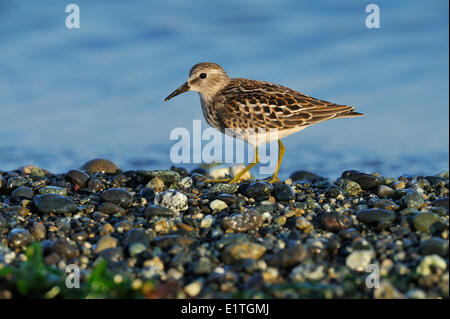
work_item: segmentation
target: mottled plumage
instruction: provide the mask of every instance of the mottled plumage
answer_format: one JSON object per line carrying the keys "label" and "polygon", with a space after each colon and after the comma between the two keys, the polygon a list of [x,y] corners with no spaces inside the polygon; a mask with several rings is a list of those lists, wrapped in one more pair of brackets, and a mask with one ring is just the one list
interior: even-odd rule
{"label": "mottled plumage", "polygon": [[230,80],[227,86],[216,94],[209,105],[203,105],[207,122],[212,126],[224,132],[225,129],[279,129],[278,135],[282,136],[292,131],[298,131],[310,125],[334,118],[361,116],[362,114],[354,112],[354,107],[346,105],[341,105],[313,98],[283,86],[267,82],[237,78]]}
{"label": "mottled plumage", "polygon": [[[268,82],[237,78],[230,79],[222,67],[214,63],[198,63],[191,68],[188,81],[181,86],[166,98],[166,101],[179,94],[190,90],[199,92],[203,113],[207,122],[213,127],[224,133],[234,135],[245,140],[256,147],[260,144],[275,139],[280,139],[299,131],[311,125],[331,119],[362,116],[363,114],[354,111],[354,107],[346,105],[341,105],[317,99],[283,86]],[[272,179],[277,179],[278,167]]]}

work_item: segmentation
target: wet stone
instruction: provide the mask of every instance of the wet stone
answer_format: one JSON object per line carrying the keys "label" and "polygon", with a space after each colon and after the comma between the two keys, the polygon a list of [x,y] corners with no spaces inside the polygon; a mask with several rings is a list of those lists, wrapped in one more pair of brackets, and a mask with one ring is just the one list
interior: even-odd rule
{"label": "wet stone", "polygon": [[335,198],[339,196],[339,195],[343,195],[345,191],[344,189],[340,187],[335,185],[331,185],[327,191],[326,192],[326,196],[329,197]]}
{"label": "wet stone", "polygon": [[108,160],[104,159],[93,159],[84,164],[81,168],[81,169],[93,174],[100,172],[112,174],[116,174],[119,169],[114,163]]}
{"label": "wet stone", "polygon": [[213,185],[213,187],[209,190],[213,193],[221,193],[232,194],[236,193],[239,187],[239,185],[237,184],[217,183]]}
{"label": "wet stone", "polygon": [[114,214],[119,213],[123,215],[125,213],[125,209],[111,202],[103,202],[98,208],[99,211],[105,214],[111,215]]}
{"label": "wet stone", "polygon": [[415,229],[421,232],[428,233],[433,233],[442,229],[444,222],[445,222],[443,218],[442,218],[436,214],[431,212],[425,212],[417,214],[413,218],[413,222]]}
{"label": "wet stone", "polygon": [[351,227],[353,223],[350,217],[343,214],[338,213],[334,212],[327,212],[322,214],[320,219],[323,226],[326,230],[334,232]]}
{"label": "wet stone", "polygon": [[336,181],[336,185],[344,190],[345,193],[350,196],[357,196],[363,192],[361,186],[357,183],[351,180],[345,179],[340,179]]}
{"label": "wet stone", "polygon": [[150,242],[149,238],[145,232],[141,229],[131,229],[127,234],[126,242],[126,246],[130,246],[137,243],[141,243],[146,249],[150,247]]}
{"label": "wet stone", "polygon": [[194,238],[190,238],[192,237],[177,235],[168,235],[157,237],[154,240],[154,244],[162,249],[166,249],[172,247],[176,245],[181,245],[182,247],[186,247],[186,248],[194,242]]}
{"label": "wet stone", "polygon": [[213,265],[209,259],[205,257],[202,257],[192,265],[192,272],[197,275],[211,274],[209,273],[211,273],[213,269]]}
{"label": "wet stone", "polygon": [[90,190],[95,193],[103,189],[104,187],[103,183],[99,180],[94,178],[92,178],[88,180],[87,187]]}
{"label": "wet stone", "polygon": [[290,186],[285,184],[276,184],[274,188],[274,195],[277,201],[289,201],[295,199],[295,195],[294,192]]}
{"label": "wet stone", "polygon": [[136,242],[138,243],[134,243],[129,246],[128,249],[130,256],[135,256],[140,254],[145,251],[146,251],[147,247],[146,249],[145,245],[140,242]]}
{"label": "wet stone", "polygon": [[426,179],[430,184],[435,185],[439,185],[441,183],[445,183],[445,179],[439,176],[425,176],[424,179]]}
{"label": "wet stone", "polygon": [[147,218],[149,218],[153,216],[172,217],[176,216],[177,214],[176,212],[169,208],[162,207],[157,205],[149,205],[146,209],[144,215]]}
{"label": "wet stone", "polygon": [[114,247],[116,248],[111,248],[105,249],[99,252],[99,256],[100,256],[106,260],[109,264],[119,262],[123,257],[123,251],[122,247]]}
{"label": "wet stone", "polygon": [[12,194],[12,198],[17,202],[19,202],[23,199],[27,199],[31,200],[33,198],[34,194],[33,190],[31,188],[27,187],[19,187],[14,190]]}
{"label": "wet stone", "polygon": [[249,185],[246,191],[246,195],[251,198],[253,198],[258,201],[261,201],[267,199],[272,192],[273,190],[273,186],[271,183],[267,182],[254,182]]}
{"label": "wet stone", "polygon": [[395,190],[385,185],[378,185],[377,189],[377,193],[379,197],[383,198],[387,198],[391,197],[395,194]]}
{"label": "wet stone", "polygon": [[6,229],[8,226],[8,222],[6,218],[1,215],[0,216],[0,230],[2,229]]}
{"label": "wet stone", "polygon": [[117,247],[117,239],[113,237],[108,235],[103,235],[105,236],[100,237],[97,242],[95,248],[95,252],[98,253],[106,249],[114,248]]}
{"label": "wet stone", "polygon": [[34,222],[32,227],[31,230],[31,234],[35,240],[40,241],[44,239],[45,239],[47,230],[46,231],[46,227],[42,224],[37,222]]}
{"label": "wet stone", "polygon": [[55,186],[45,186],[47,187],[40,188],[38,192],[40,194],[38,195],[49,194],[57,194],[63,196],[67,196],[67,189]]}
{"label": "wet stone", "polygon": [[416,209],[410,208],[404,208],[406,209],[402,209],[399,213],[400,213],[400,215],[404,216],[411,215],[415,215],[419,213],[420,212]]}
{"label": "wet stone", "polygon": [[156,177],[160,179],[165,183],[169,185],[176,183],[180,180],[180,175],[178,172],[171,170],[136,170],[137,174],[147,178],[151,179]]}
{"label": "wet stone", "polygon": [[105,202],[110,202],[118,205],[124,208],[128,208],[131,204],[133,200],[133,196],[132,195],[128,190],[121,188],[112,188],[104,191],[103,190],[102,196],[102,200]]}
{"label": "wet stone", "polygon": [[239,213],[231,215],[224,218],[222,223],[224,228],[229,228],[239,232],[244,232],[250,230],[255,230],[259,228],[262,224],[262,218],[260,213],[255,210],[248,210],[243,213]]}
{"label": "wet stone", "polygon": [[239,201],[239,200],[235,195],[227,194],[219,194],[214,198],[220,200],[226,203],[227,207],[228,206],[238,205]]}
{"label": "wet stone", "polygon": [[160,192],[164,190],[164,185],[165,185],[163,180],[162,179],[158,177],[154,177],[147,183],[146,188],[154,189],[156,192]]}
{"label": "wet stone", "polygon": [[373,206],[375,208],[384,209],[392,211],[399,209],[399,206],[392,201],[387,199],[383,199],[376,201]]}
{"label": "wet stone", "polygon": [[27,230],[19,228],[16,228],[11,230],[8,236],[8,242],[10,246],[14,248],[18,248],[27,246],[33,241],[33,237],[32,236]]}
{"label": "wet stone", "polygon": [[145,187],[141,189],[140,193],[140,197],[143,198],[144,198],[149,202],[154,200],[155,196],[156,193],[154,189],[146,187]]}
{"label": "wet stone", "polygon": [[70,170],[67,174],[70,179],[72,182],[73,183],[81,187],[82,189],[86,185],[90,176],[85,172],[81,170],[76,169],[74,170]]}
{"label": "wet stone", "polygon": [[222,254],[223,260],[227,263],[232,263],[239,260],[244,259],[253,259],[257,260],[264,254],[266,250],[265,246],[247,241],[237,243],[228,245],[224,250]]}
{"label": "wet stone", "polygon": [[267,262],[270,266],[284,268],[289,268],[294,266],[298,264],[307,257],[307,252],[303,245],[299,244],[286,248],[275,254],[267,256],[266,259]]}
{"label": "wet stone", "polygon": [[439,255],[443,257],[447,255],[449,250],[449,241],[441,238],[433,237],[433,238],[426,240],[422,242],[419,249],[419,253],[423,255],[432,255],[434,254]]}
{"label": "wet stone", "polygon": [[76,233],[75,233],[71,235],[71,239],[78,242],[84,242],[88,237],[88,233],[85,231],[81,231]]}
{"label": "wet stone", "polygon": [[77,205],[70,199],[60,195],[56,194],[45,194],[43,195],[38,195],[33,198],[33,203],[41,213],[58,213],[56,214],[74,213],[78,209]]}
{"label": "wet stone", "polygon": [[396,218],[395,214],[390,211],[382,209],[367,209],[365,210],[361,210],[357,212],[356,216],[359,221],[368,225],[375,225],[377,230],[381,230],[393,224]]}
{"label": "wet stone", "polygon": [[319,177],[317,174],[310,172],[302,170],[298,170],[300,171],[296,171],[290,175],[290,179],[294,181],[312,181],[318,178]]}
{"label": "wet stone", "polygon": [[422,208],[424,201],[423,196],[416,191],[411,189],[410,190],[406,190],[406,194],[402,197],[401,202],[403,206],[403,207],[407,207],[411,208],[418,209]]}
{"label": "wet stone", "polygon": [[28,166],[26,166],[22,168],[23,173],[27,175],[40,177],[45,176],[48,171],[42,169],[36,166],[32,165]]}
{"label": "wet stone", "polygon": [[344,171],[341,177],[343,179],[347,179],[355,182],[359,184],[363,190],[369,190],[375,188],[383,182],[381,178],[374,175],[364,173],[352,170],[348,171]]}
{"label": "wet stone", "polygon": [[12,177],[7,180],[6,189],[8,190],[12,190],[19,187],[28,185],[28,183],[29,183],[27,179],[20,177]]}
{"label": "wet stone", "polygon": [[368,265],[369,267],[370,264],[374,254],[373,251],[367,250],[357,250],[348,255],[345,262],[348,268],[355,271],[361,272],[365,272]]}
{"label": "wet stone", "polygon": [[71,260],[79,255],[79,253],[77,249],[64,239],[57,239],[56,241],[52,243],[51,247],[51,251],[55,253],[59,256],[68,260]]}
{"label": "wet stone", "polygon": [[445,198],[440,198],[433,201],[432,204],[433,207],[440,207],[445,208],[448,212],[449,210],[449,198],[447,197]]}

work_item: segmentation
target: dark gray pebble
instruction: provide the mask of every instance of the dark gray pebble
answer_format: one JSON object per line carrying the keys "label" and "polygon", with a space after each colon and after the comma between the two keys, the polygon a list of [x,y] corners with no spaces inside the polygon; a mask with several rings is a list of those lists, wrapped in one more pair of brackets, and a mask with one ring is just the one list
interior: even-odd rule
{"label": "dark gray pebble", "polygon": [[102,200],[106,202],[111,202],[120,206],[124,208],[128,208],[131,204],[133,200],[133,196],[132,195],[128,190],[121,188],[111,188],[104,191],[103,190],[102,196]]}
{"label": "dark gray pebble", "polygon": [[65,259],[70,260],[71,260],[79,255],[79,254],[78,250],[67,241],[63,239],[58,239],[52,244],[51,249],[51,251],[55,253],[59,256]]}
{"label": "dark gray pebble", "polygon": [[126,242],[126,246],[130,246],[136,243],[140,243],[143,244],[146,249],[150,247],[150,241],[148,235],[141,229],[132,229],[127,233]]}
{"label": "dark gray pebble", "polygon": [[75,184],[81,187],[85,187],[86,184],[90,176],[85,172],[81,170],[76,169],[74,170],[70,170],[67,174],[71,181]]}
{"label": "dark gray pebble", "polygon": [[148,202],[153,201],[155,197],[155,189],[146,187],[143,187],[140,192],[140,196],[141,198],[145,198]]}
{"label": "dark gray pebble", "polygon": [[23,199],[27,199],[30,200],[33,198],[34,194],[33,190],[29,187],[19,187],[14,190],[12,194],[12,198],[17,202],[19,202]]}
{"label": "dark gray pebble", "polygon": [[289,247],[285,249],[281,250],[277,253],[266,257],[266,260],[269,265],[274,267],[289,268],[294,266],[298,264],[307,257],[307,252],[303,245],[297,243],[297,245]]}
{"label": "dark gray pebble", "polygon": [[125,209],[111,202],[105,202],[101,204],[98,209],[99,211],[105,214],[111,215],[117,213],[119,213],[123,215],[126,211]]}
{"label": "dark gray pebble", "polygon": [[426,240],[425,241],[421,243],[419,251],[421,255],[429,255],[436,254],[444,257],[448,254],[449,246],[449,241],[441,238],[433,237],[433,238]]}
{"label": "dark gray pebble", "polygon": [[381,178],[371,174],[368,174],[361,172],[353,170],[351,170],[343,172],[341,178],[351,180],[359,184],[363,190],[369,190],[377,187],[377,186],[382,184],[382,180]]}
{"label": "dark gray pebble", "polygon": [[76,212],[78,208],[76,204],[70,199],[60,195],[56,194],[45,194],[43,195],[38,195],[33,198],[33,202],[39,211],[43,213],[56,213],[60,214],[71,213]]}
{"label": "dark gray pebble", "polygon": [[383,230],[388,226],[392,225],[396,218],[395,214],[393,212],[383,209],[377,209],[367,209],[358,211],[356,215],[359,221],[368,225],[375,225],[377,230]]}
{"label": "dark gray pebble", "polygon": [[273,186],[270,182],[258,181],[260,182],[255,182],[249,185],[246,191],[247,198],[248,197],[253,198],[256,200],[261,201],[267,199],[272,192],[273,190]]}
{"label": "dark gray pebble", "polygon": [[294,192],[290,186],[285,184],[276,184],[274,187],[274,195],[277,201],[289,201],[295,199],[295,195]]}
{"label": "dark gray pebble", "polygon": [[146,209],[144,215],[147,218],[154,216],[173,217],[178,215],[176,212],[169,208],[162,207],[157,205],[149,205]]}
{"label": "dark gray pebble", "polygon": [[293,172],[290,176],[290,179],[294,181],[301,181],[299,180],[306,181],[312,181],[319,177],[317,174],[310,172],[302,170],[301,170]]}
{"label": "dark gray pebble", "polygon": [[320,219],[323,226],[326,230],[334,232],[351,227],[353,223],[350,217],[340,213],[332,212],[326,212],[322,214]]}

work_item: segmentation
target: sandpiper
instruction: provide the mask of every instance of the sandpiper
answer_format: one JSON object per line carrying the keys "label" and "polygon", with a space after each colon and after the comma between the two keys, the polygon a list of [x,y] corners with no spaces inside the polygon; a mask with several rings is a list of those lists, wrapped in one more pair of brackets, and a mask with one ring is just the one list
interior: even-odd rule
{"label": "sandpiper", "polygon": [[311,97],[281,85],[263,81],[239,78],[230,78],[222,67],[214,63],[205,62],[194,65],[190,70],[188,80],[168,96],[165,101],[187,91],[194,91],[199,92],[203,114],[208,124],[225,134],[229,132],[236,137],[244,140],[255,148],[255,157],[253,161],[233,178],[226,180],[232,183],[238,182],[243,175],[259,162],[258,151],[258,145],[277,139],[279,147],[277,166],[270,180],[271,183],[279,181],[278,174],[285,148],[281,141],[282,138],[299,131],[311,125],[331,119],[362,116],[365,115],[354,111],[354,107],[347,105],[340,105]]}

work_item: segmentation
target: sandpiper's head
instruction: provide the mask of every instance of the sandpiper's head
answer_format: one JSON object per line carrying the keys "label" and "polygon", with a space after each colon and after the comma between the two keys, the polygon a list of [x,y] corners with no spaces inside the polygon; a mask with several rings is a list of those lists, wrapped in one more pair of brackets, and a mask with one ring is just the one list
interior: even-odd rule
{"label": "sandpiper's head", "polygon": [[218,65],[214,63],[204,62],[193,66],[190,71],[188,81],[186,82],[168,96],[165,100],[166,101],[182,93],[189,91],[193,91],[197,92],[206,100],[210,99],[228,84],[230,80],[226,72]]}

